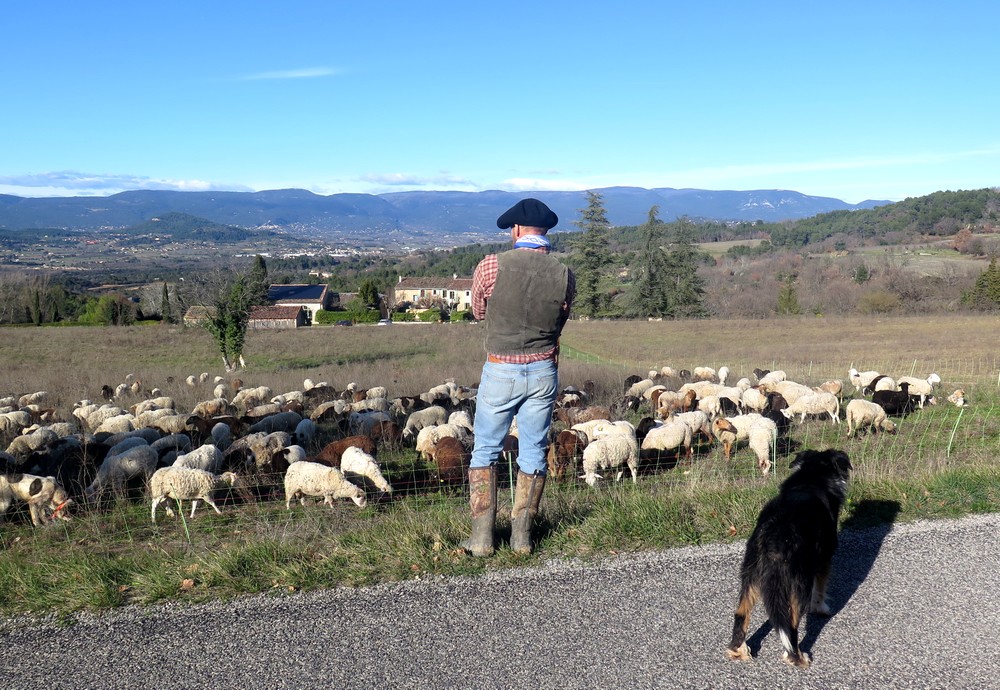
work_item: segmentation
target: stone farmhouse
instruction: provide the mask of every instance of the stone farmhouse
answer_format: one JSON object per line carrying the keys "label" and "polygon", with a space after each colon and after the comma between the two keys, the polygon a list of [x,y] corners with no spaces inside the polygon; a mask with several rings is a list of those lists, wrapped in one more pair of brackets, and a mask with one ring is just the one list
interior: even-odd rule
{"label": "stone farmhouse", "polygon": [[249,314],[248,329],[294,329],[307,325],[307,310],[303,305],[291,306],[257,306],[252,308]]}
{"label": "stone farmhouse", "polygon": [[396,305],[403,302],[415,303],[440,300],[451,310],[463,311],[471,309],[471,301],[473,278],[460,278],[454,273],[452,278],[430,277],[406,277],[400,276],[394,291]]}

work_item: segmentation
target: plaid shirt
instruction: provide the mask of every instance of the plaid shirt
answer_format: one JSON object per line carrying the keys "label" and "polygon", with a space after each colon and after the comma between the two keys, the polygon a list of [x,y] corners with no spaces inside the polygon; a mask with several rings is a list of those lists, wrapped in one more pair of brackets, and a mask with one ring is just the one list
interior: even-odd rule
{"label": "plaid shirt", "polygon": [[[473,278],[472,295],[472,312],[475,320],[483,320],[486,316],[487,301],[492,294],[496,281],[499,268],[498,259],[496,253],[486,256],[476,267]],[[522,364],[552,359],[557,355],[558,346],[544,352],[539,353],[512,355],[497,355],[488,353],[493,357],[505,363]],[[567,318],[575,296],[575,278],[573,273],[570,269],[568,276],[566,298],[562,309]],[[523,249],[523,251],[538,251],[544,253],[549,253],[545,248],[537,249]]]}

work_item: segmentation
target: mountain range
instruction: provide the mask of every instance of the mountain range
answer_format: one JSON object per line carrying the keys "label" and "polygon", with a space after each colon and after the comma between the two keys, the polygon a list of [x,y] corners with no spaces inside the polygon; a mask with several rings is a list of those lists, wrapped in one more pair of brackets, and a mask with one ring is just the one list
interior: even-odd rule
{"label": "mountain range", "polygon": [[[188,192],[153,190],[128,191],[105,197],[61,197],[31,198],[0,194],[0,230],[61,229],[88,231],[130,228],[170,213],[184,213],[217,223],[250,228],[277,227],[294,234],[337,237],[372,233],[429,238],[463,236],[470,239],[497,235],[495,219],[518,200],[530,196],[546,202],[561,218],[557,230],[571,231],[587,204],[586,192],[544,191],[525,193],[498,191],[467,192],[415,191],[374,194],[345,193],[325,196],[298,189],[252,192]],[[857,204],[785,190],[720,191],[694,189],[613,187],[598,189],[612,226],[644,224],[652,206],[658,206],[660,220],[669,221],[685,216],[694,219],[725,221],[776,221],[798,219],[837,210],[867,209],[892,202],[870,200]]]}

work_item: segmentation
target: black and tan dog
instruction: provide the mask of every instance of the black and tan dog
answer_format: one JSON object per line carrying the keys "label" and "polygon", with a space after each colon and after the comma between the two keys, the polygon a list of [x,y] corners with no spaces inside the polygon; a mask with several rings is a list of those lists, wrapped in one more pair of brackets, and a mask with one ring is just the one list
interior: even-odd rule
{"label": "black and tan dog", "polygon": [[758,600],[762,601],[771,623],[780,637],[784,650],[784,659],[795,666],[809,667],[810,657],[799,649],[798,628],[803,615],[808,611],[829,616],[825,595],[832,558],[838,542],[837,527],[839,513],[846,496],[848,477],[852,467],[849,457],[842,451],[830,449],[825,451],[805,450],[799,453],[790,465],[795,470],[781,485],[778,495],[766,504],[748,541],[741,569],[741,590],[734,618],[732,638],[727,651],[729,658],[746,660],[752,658],[746,640],[751,612]]}

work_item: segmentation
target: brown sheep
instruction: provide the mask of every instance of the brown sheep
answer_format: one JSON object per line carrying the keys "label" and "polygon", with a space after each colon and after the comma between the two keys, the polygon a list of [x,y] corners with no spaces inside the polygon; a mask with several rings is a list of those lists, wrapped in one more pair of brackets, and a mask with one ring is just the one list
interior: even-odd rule
{"label": "brown sheep", "polygon": [[451,437],[442,437],[431,447],[428,453],[431,459],[436,464],[436,472],[439,483],[450,486],[461,485],[465,480],[471,454],[458,439]]}
{"label": "brown sheep", "polygon": [[554,416],[556,420],[570,426],[580,423],[597,419],[612,419],[612,412],[607,407],[601,406],[588,406],[586,407],[574,407],[562,408],[555,410]]}
{"label": "brown sheep", "polygon": [[547,456],[548,476],[554,480],[560,480],[564,478],[567,469],[573,461],[578,460],[582,455],[583,450],[587,443],[586,435],[579,431],[568,429],[558,432],[550,445]]}
{"label": "brown sheep", "polygon": [[377,447],[375,442],[370,436],[356,435],[346,437],[330,443],[323,447],[316,456],[309,458],[310,461],[317,462],[333,467],[340,468],[341,457],[345,449],[349,447],[355,447],[374,457],[377,452]]}
{"label": "brown sheep", "polygon": [[658,400],[657,414],[663,419],[675,413],[692,411],[697,409],[697,392],[692,389],[688,389],[684,395],[678,398],[666,396],[662,394]]}
{"label": "brown sheep", "polygon": [[381,421],[376,423],[370,428],[369,433],[370,437],[379,445],[388,445],[394,447],[398,447],[402,442],[402,430],[398,423],[391,421]]}

